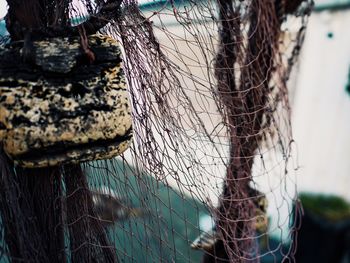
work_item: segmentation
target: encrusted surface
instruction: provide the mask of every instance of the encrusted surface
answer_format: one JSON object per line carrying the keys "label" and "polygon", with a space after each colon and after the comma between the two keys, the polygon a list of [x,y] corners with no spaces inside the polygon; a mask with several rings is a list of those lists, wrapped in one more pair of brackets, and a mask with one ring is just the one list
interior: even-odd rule
{"label": "encrusted surface", "polygon": [[[20,165],[28,167],[35,167],[50,166],[65,162],[77,162],[98,159],[110,158],[123,152],[128,146],[131,136],[132,125],[127,93],[123,71],[121,67],[121,59],[120,50],[116,41],[107,37],[94,35],[89,37],[89,44],[96,57],[94,65],[84,65],[84,56],[80,50],[79,39],[57,39],[46,41],[35,42],[34,46],[36,50],[35,64],[31,68],[26,65],[19,66],[19,71],[15,73],[10,70],[12,61],[8,61],[8,67],[1,66],[0,89],[0,138],[3,142],[6,153]],[[20,48],[13,47],[1,51],[4,60],[11,55],[18,55]],[[14,60],[20,61],[19,57],[14,56]]]}

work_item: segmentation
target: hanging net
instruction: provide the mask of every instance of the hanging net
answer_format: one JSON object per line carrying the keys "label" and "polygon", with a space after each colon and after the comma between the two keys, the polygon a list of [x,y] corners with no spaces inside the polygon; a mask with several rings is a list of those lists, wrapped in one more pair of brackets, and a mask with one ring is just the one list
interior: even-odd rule
{"label": "hanging net", "polygon": [[[72,68],[77,68],[85,86],[94,91],[96,85],[109,85],[105,74],[97,75],[93,83],[84,81],[86,76],[101,69],[101,51],[97,50],[106,42],[90,39],[110,39],[118,44],[122,65],[118,69],[122,74],[118,82],[125,81],[129,106],[122,109],[132,117],[132,132],[126,132],[131,147],[115,152],[119,156],[110,159],[100,158],[63,158],[50,162],[59,149],[66,149],[74,140],[74,136],[47,151],[41,151],[42,141],[35,152],[46,160],[44,167],[25,167],[3,148],[0,161],[1,256],[4,262],[30,261],[38,262],[295,262],[295,238],[300,210],[296,197],[294,174],[297,167],[291,127],[287,84],[302,46],[308,17],[312,7],[312,0],[276,0],[156,1],[141,4],[134,0],[35,0],[7,0],[9,7],[6,24],[10,37],[3,38],[0,53],[17,50],[19,64],[12,63],[23,72],[9,80],[11,72],[8,64],[1,67],[0,92],[12,92],[26,86],[29,93],[44,82],[64,87],[77,79],[77,75],[61,72],[52,73],[51,68],[57,66],[58,57],[50,66],[42,64],[37,78],[29,78],[30,66],[38,62],[38,54],[52,54],[52,50],[43,48],[51,43],[66,45],[67,49],[61,48],[59,53],[68,52],[73,45],[78,46],[79,63]],[[65,103],[56,107],[66,111],[55,123],[69,122],[79,109],[84,108],[80,122],[85,125],[94,139],[101,126],[93,111],[106,111],[105,94],[112,92],[107,88],[95,93],[97,106],[68,107]],[[8,133],[14,121],[4,126],[11,108],[1,98],[0,103],[0,135]],[[87,93],[75,92],[72,85],[65,92],[56,93],[77,103],[88,103]],[[29,117],[25,120],[16,117],[16,124],[35,124],[37,129],[48,127]],[[90,137],[78,148],[80,156],[96,145]],[[104,131],[115,122],[110,115],[103,115]],[[100,148],[107,143],[107,132],[97,140]],[[109,67],[110,60],[105,55],[103,63]],[[117,76],[106,70],[109,80]],[[42,133],[41,140],[46,141],[47,133]],[[61,69],[67,66],[63,60]],[[24,99],[17,103],[25,104]]]}

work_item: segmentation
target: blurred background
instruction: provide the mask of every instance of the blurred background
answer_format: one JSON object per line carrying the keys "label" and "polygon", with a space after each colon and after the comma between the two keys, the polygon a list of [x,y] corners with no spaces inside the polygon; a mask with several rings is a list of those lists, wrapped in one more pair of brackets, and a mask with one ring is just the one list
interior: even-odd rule
{"label": "blurred background", "polygon": [[[298,245],[297,262],[350,262],[350,158],[350,30],[350,0],[316,0],[314,10],[310,18],[301,55],[292,75],[289,85],[293,135],[295,141],[292,168],[292,175],[287,186],[293,191],[296,183],[304,208],[305,216],[303,225],[298,238]],[[182,200],[176,191],[177,183],[170,178],[168,182],[175,189],[171,193],[171,199],[167,190],[158,195],[169,203],[165,208],[160,201],[158,210],[164,210],[165,217],[164,221],[173,220],[172,229],[181,234],[181,224],[176,225],[176,216],[166,213],[166,207],[176,207],[179,214],[186,214],[189,222],[200,225],[200,230],[207,231],[212,227],[212,220],[205,209],[198,200],[194,200],[187,208],[180,205]],[[271,236],[276,238],[285,235],[286,231],[281,229],[288,226],[288,219],[285,224],[277,223],[273,226],[274,219],[283,221],[283,209],[279,211],[268,211],[271,218]],[[163,21],[154,21],[157,26],[161,27],[160,22],[167,26],[168,30],[180,39],[185,37],[184,33],[179,26],[172,18],[167,19],[165,14]],[[154,1],[140,0],[140,6],[146,15],[151,13],[165,5],[167,1]],[[220,185],[215,188],[208,186],[208,192],[214,204],[221,190],[220,183],[223,177],[219,177],[210,185]],[[3,18],[6,14],[6,0],[0,0],[0,35],[7,35]],[[156,30],[157,36],[162,44],[169,45],[166,35]],[[174,44],[182,53],[186,53],[187,47],[179,42]],[[191,235],[192,241],[199,233],[195,226],[192,233],[186,234],[186,238]],[[199,78],[204,74],[199,68],[192,68]],[[191,206],[196,207],[202,213],[190,214]],[[200,252],[195,252],[192,262],[197,262]],[[291,26],[286,36],[296,34]],[[127,242],[120,232],[119,243]],[[126,255],[135,248],[127,247],[124,252]],[[140,259],[149,252],[145,249],[144,254],[140,252]],[[215,167],[224,174],[224,167]],[[181,254],[175,262],[182,262]],[[285,211],[285,217],[289,217],[289,212]],[[184,5],[187,1],[177,1]],[[179,234],[179,242],[184,238]],[[190,249],[185,246],[184,251]],[[260,182],[263,187],[265,182]],[[122,180],[121,185],[126,183]],[[271,188],[270,184],[265,187]],[[212,33],[217,29],[213,28]]]}

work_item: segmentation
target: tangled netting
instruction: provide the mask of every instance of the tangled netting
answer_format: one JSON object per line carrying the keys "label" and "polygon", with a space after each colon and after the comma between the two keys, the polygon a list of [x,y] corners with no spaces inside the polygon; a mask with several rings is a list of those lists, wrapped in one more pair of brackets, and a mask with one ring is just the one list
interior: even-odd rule
{"label": "tangled netting", "polygon": [[[8,0],[16,12],[22,13],[24,21],[35,29],[42,25],[46,28],[38,33],[50,36],[70,34],[76,31],[83,37],[98,30],[115,38],[121,43],[133,117],[133,141],[131,147],[117,159],[38,169],[26,169],[12,166],[11,160],[1,153],[1,197],[2,233],[1,252],[5,261],[68,262],[209,262],[293,262],[296,245],[292,240],[297,228],[295,219],[298,215],[294,177],[293,144],[291,131],[287,84],[302,45],[308,16],[312,6],[312,0],[245,0],[159,1],[141,5],[133,0],[28,1]],[[12,39],[21,40],[26,34],[8,26]],[[88,52],[88,43],[82,39],[82,48]],[[41,18],[33,22],[28,14]],[[9,10],[8,23],[14,24]]]}

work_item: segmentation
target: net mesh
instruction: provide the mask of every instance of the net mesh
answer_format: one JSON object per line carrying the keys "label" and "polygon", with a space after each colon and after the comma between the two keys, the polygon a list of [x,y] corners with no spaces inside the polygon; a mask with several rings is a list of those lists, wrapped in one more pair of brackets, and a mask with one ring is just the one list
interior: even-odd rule
{"label": "net mesh", "polygon": [[[48,168],[30,169],[15,167],[5,154],[1,152],[1,197],[2,235],[1,250],[4,262],[19,260],[72,262],[294,262],[295,245],[292,238],[297,229],[294,218],[299,216],[294,179],[295,153],[291,130],[287,84],[301,48],[312,1],[268,0],[234,1],[230,0],[202,1],[157,1],[140,6],[135,0],[30,1],[8,0],[7,28],[13,40],[23,40],[26,34],[24,28],[43,36],[69,35],[77,31],[82,38],[82,47],[87,53],[89,48],[83,37],[98,30],[118,40],[121,44],[133,118],[133,139],[131,147],[122,155],[114,159]],[[13,26],[19,23],[22,27]]]}

